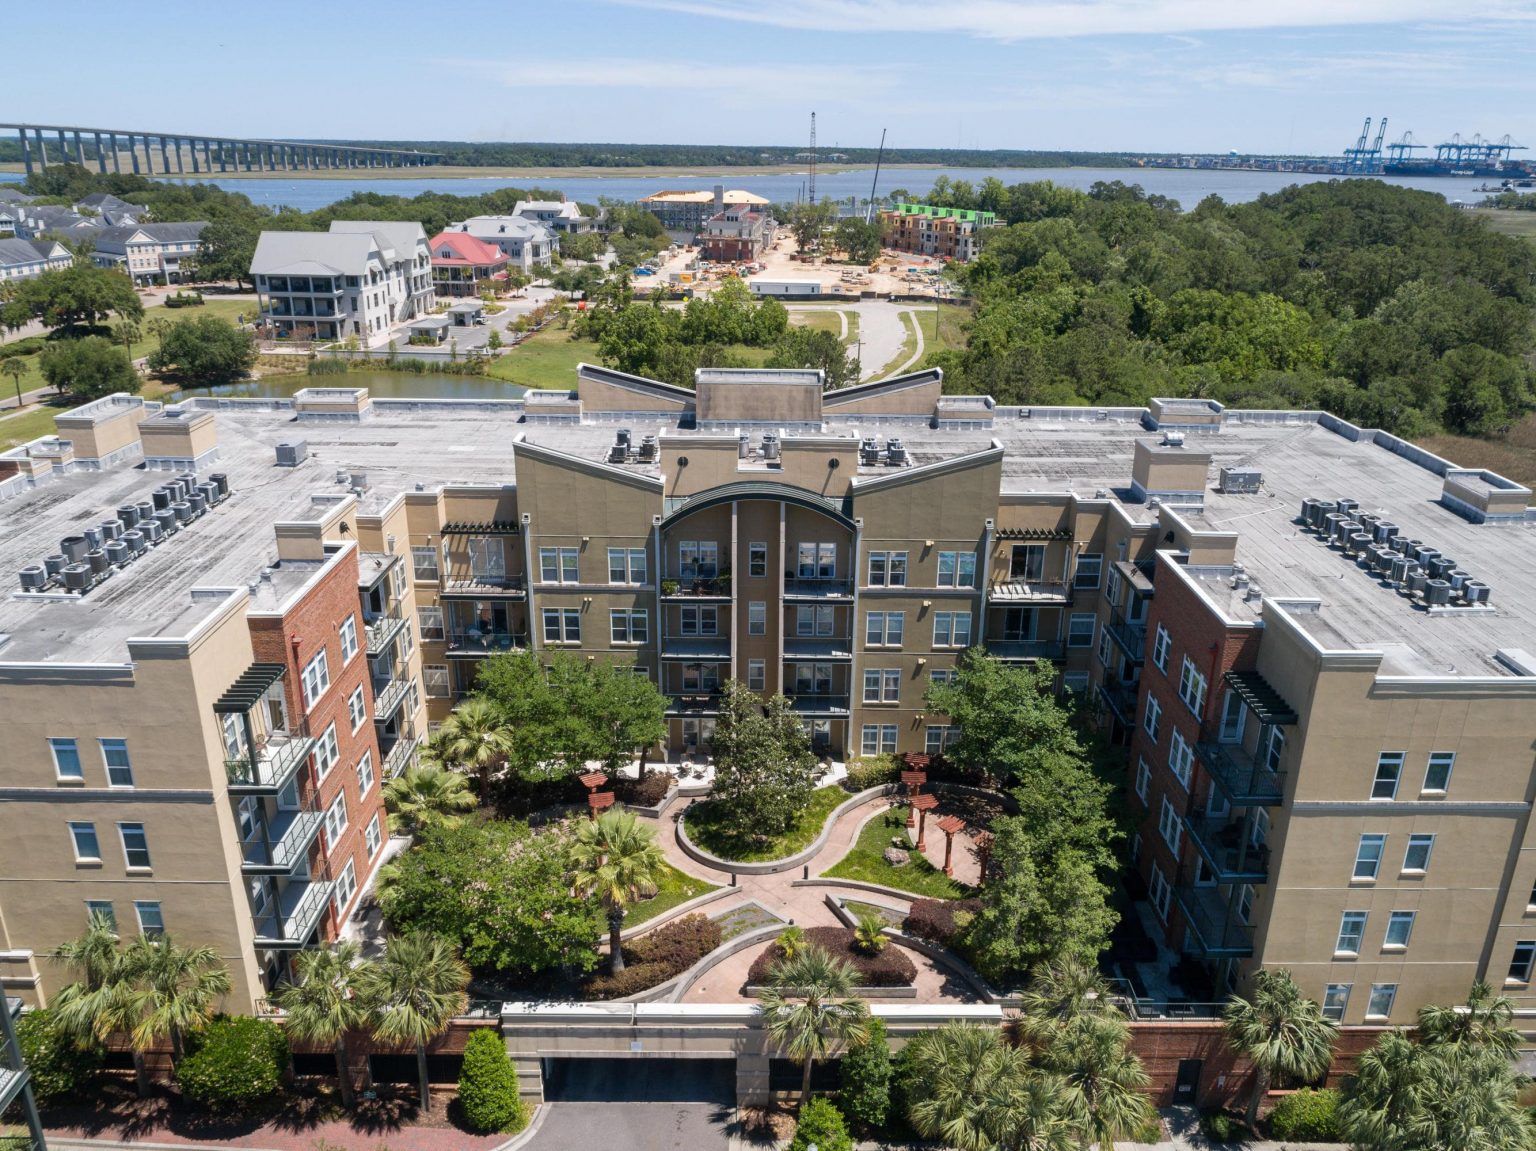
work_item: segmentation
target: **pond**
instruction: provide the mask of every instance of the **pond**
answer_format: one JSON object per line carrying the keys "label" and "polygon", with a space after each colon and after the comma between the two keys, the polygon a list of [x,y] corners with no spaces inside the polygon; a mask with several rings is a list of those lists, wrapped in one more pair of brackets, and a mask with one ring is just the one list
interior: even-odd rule
{"label": "pond", "polygon": [[342,375],[311,376],[304,373],[281,374],[243,383],[204,388],[192,388],[167,394],[163,398],[167,403],[205,396],[236,397],[287,397],[306,387],[341,387],[367,388],[375,398],[517,399],[525,393],[526,388],[487,376],[457,375],[376,370],[372,371],[352,371]]}

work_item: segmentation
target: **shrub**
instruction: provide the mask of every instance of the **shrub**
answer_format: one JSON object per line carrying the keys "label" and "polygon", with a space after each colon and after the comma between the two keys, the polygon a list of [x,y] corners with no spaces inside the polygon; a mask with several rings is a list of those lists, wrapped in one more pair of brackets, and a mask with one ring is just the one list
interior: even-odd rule
{"label": "shrub", "polygon": [[946,946],[951,946],[968,925],[981,905],[979,899],[951,900],[919,899],[912,902],[909,913],[903,922],[903,931],[910,935]]}
{"label": "shrub", "polygon": [[631,805],[653,807],[659,804],[671,788],[673,783],[672,777],[660,772],[651,772],[642,780],[619,778],[614,785],[614,790],[619,801]]}
{"label": "shrub", "polygon": [[1303,1088],[1281,1098],[1270,1113],[1268,1119],[1271,1137],[1277,1140],[1304,1142],[1336,1142],[1339,1138],[1336,1110],[1338,1102],[1337,1092],[1331,1089]]}
{"label": "shrub", "polygon": [[47,336],[31,336],[0,345],[0,359],[12,356],[23,356],[37,353],[43,350],[48,344]]}
{"label": "shrub", "polygon": [[1200,1121],[1200,1127],[1203,1135],[1212,1142],[1222,1144],[1238,1142],[1244,1139],[1247,1133],[1244,1123],[1238,1118],[1223,1112],[1215,1111],[1202,1113]]}
{"label": "shrub", "polygon": [[870,1019],[866,1041],[848,1051],[841,1060],[841,1083],[837,1103],[847,1117],[861,1127],[879,1130],[885,1127],[891,1099],[892,1062],[883,1019]]}
{"label": "shrub", "polygon": [[848,790],[856,792],[898,781],[901,768],[894,756],[883,755],[863,758],[852,762],[847,767],[846,786]]}
{"label": "shrub", "polygon": [[102,1051],[96,1044],[81,1048],[71,1039],[59,1033],[51,1011],[39,1009],[24,1014],[17,1023],[16,1031],[22,1054],[31,1074],[33,1088],[39,1102],[45,1105],[56,1099],[79,1095],[102,1064]]}
{"label": "shrub", "polygon": [[798,1113],[795,1134],[788,1146],[788,1151],[808,1151],[813,1146],[819,1151],[852,1151],[853,1146],[844,1117],[834,1104],[825,1099],[813,1098],[802,1104]]}
{"label": "shrub", "polygon": [[185,293],[178,291],[164,299],[164,306],[171,309],[200,306],[204,304],[204,298],[199,292]]}
{"label": "shrub", "polygon": [[289,1050],[282,1028],[269,1021],[247,1016],[219,1016],[200,1034],[190,1038],[191,1051],[182,1061],[175,1075],[184,1097],[211,1107],[238,1107],[251,1104],[276,1092],[289,1062]]}
{"label": "shrub", "polygon": [[469,1128],[482,1133],[519,1131],[526,1125],[528,1118],[526,1106],[519,1096],[516,1072],[507,1054],[505,1043],[497,1029],[480,1029],[472,1032],[466,1044],[458,1086],[458,1095],[464,1118]]}
{"label": "shrub", "polygon": [[587,995],[594,999],[622,998],[651,988],[684,972],[721,944],[721,930],[718,924],[701,914],[695,913],[678,918],[624,945],[623,952],[627,967],[616,976],[597,975],[585,984]]}
{"label": "shrub", "polygon": [[345,375],[349,369],[347,362],[341,359],[312,357],[308,362],[307,373],[312,376]]}
{"label": "shrub", "polygon": [[[804,943],[821,947],[834,957],[848,962],[859,973],[863,985],[869,987],[888,987],[909,986],[916,980],[916,968],[909,956],[900,948],[889,947],[872,956],[857,949],[854,931],[837,927],[814,927],[804,930]],[[765,949],[751,965],[747,979],[749,986],[764,986],[770,982],[772,967],[785,957],[780,943]]]}
{"label": "shrub", "polygon": [[868,956],[878,956],[887,947],[888,939],[884,934],[885,920],[877,914],[867,912],[860,916],[854,929],[854,948]]}

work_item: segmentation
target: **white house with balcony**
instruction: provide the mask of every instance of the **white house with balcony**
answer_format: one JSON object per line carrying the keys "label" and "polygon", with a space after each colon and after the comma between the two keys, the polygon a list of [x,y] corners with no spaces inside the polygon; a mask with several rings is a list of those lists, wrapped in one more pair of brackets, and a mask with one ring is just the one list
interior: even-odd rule
{"label": "white house with balcony", "polygon": [[582,215],[576,202],[561,200],[542,201],[532,200],[520,200],[514,206],[513,215],[536,220],[559,232],[580,233],[591,231],[593,224],[592,219]]}
{"label": "white house with balcony", "polygon": [[133,225],[102,228],[95,237],[93,261],[97,266],[121,269],[128,273],[136,285],[181,283],[185,278],[184,271],[190,269],[198,252],[200,236],[207,222],[181,222],[173,223]]}
{"label": "white house with balcony", "polygon": [[505,216],[478,216],[459,223],[450,224],[444,232],[467,234],[497,248],[508,257],[509,266],[530,274],[534,267],[550,264],[558,253],[559,244],[556,230],[540,220],[518,215]]}

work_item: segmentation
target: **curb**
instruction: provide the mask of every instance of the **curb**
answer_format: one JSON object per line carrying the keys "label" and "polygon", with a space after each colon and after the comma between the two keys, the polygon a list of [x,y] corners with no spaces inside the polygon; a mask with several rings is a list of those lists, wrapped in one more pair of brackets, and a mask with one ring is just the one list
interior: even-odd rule
{"label": "curb", "polygon": [[549,1111],[549,1104],[541,1103],[534,1107],[528,1123],[523,1130],[504,1143],[491,1150],[493,1151],[517,1151],[531,1141],[538,1132]]}
{"label": "curb", "polygon": [[679,845],[687,855],[702,865],[721,872],[749,875],[765,875],[782,873],[803,865],[813,858],[825,847],[836,824],[847,813],[868,802],[894,794],[898,784],[884,784],[858,793],[841,803],[830,812],[817,836],[809,846],[792,855],[775,860],[747,862],[734,862],[716,857],[695,845],[687,835],[684,818],[678,818],[676,825],[676,837]]}

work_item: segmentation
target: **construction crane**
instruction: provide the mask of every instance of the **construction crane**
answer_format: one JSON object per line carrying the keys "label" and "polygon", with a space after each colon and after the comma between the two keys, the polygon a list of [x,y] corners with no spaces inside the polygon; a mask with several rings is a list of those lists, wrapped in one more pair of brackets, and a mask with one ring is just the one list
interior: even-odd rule
{"label": "construction crane", "polygon": [[1372,146],[1369,158],[1370,165],[1374,169],[1379,167],[1384,139],[1388,124],[1388,118],[1384,115],[1380,122],[1378,131]]}
{"label": "construction crane", "polygon": [[1347,166],[1351,168],[1357,167],[1361,164],[1361,159],[1368,151],[1367,145],[1372,122],[1372,117],[1365,117],[1364,125],[1354,147],[1345,149],[1345,157]]}
{"label": "construction crane", "polygon": [[886,129],[882,129],[882,135],[873,176],[870,198],[865,220],[868,224],[873,221],[876,205],[877,188],[886,136]]}
{"label": "construction crane", "polygon": [[1354,171],[1373,171],[1378,169],[1387,122],[1387,117],[1382,117],[1380,128],[1372,144],[1371,135],[1372,117],[1367,117],[1354,147],[1345,149],[1346,169]]}
{"label": "construction crane", "polygon": [[813,110],[811,116],[807,189],[807,198],[809,205],[814,206],[816,202],[816,192],[815,188],[817,160],[816,153],[816,115]]}

